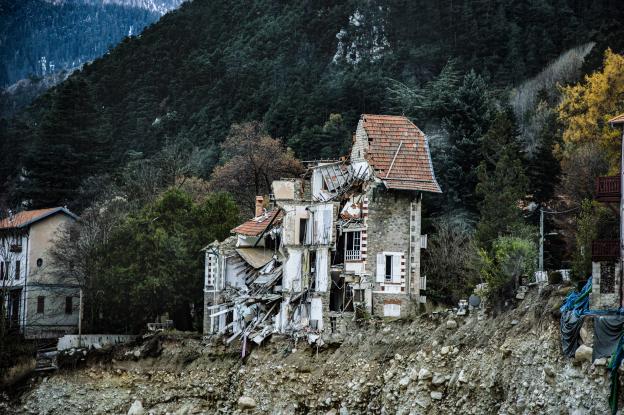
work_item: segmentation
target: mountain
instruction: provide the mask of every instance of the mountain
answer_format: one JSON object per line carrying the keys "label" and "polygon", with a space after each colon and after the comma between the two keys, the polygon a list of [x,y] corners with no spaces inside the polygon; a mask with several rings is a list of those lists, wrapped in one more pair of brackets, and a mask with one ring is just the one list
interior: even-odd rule
{"label": "mountain", "polygon": [[[351,132],[360,113],[402,111],[392,106],[389,79],[413,86],[427,85],[451,59],[462,75],[473,71],[481,77],[474,85],[486,84],[495,93],[504,91],[535,75],[565,50],[592,41],[596,43],[587,65],[598,65],[606,45],[619,52],[624,49],[623,29],[624,9],[612,1],[579,2],[575,0],[539,1],[494,0],[464,1],[394,0],[359,2],[353,0],[284,2],[269,0],[195,0],[166,15],[135,37],[128,38],[36,101],[31,108],[5,126],[6,141],[19,137],[21,157],[10,158],[3,174],[17,178],[15,172],[44,167],[39,161],[47,152],[31,150],[42,145],[41,121],[70,124],[72,115],[58,111],[78,101],[86,104],[90,125],[99,143],[108,143],[108,159],[96,158],[105,168],[94,165],[70,169],[76,182],[98,170],[113,171],[128,162],[130,154],[150,157],[170,142],[178,142],[201,149],[201,175],[207,177],[220,159],[220,146],[232,123],[250,120],[262,120],[271,135],[285,140],[303,159],[334,156],[326,147],[336,149],[323,132],[331,114],[341,114],[342,129]],[[63,134],[64,146],[76,149],[90,149],[83,132]],[[49,166],[72,163],[79,166],[89,158],[78,153],[75,160],[69,160],[66,152],[58,151],[59,160],[45,159]],[[122,11],[147,10],[108,5]],[[129,19],[119,24],[126,31],[131,23]],[[428,119],[415,120],[422,126]]]}
{"label": "mountain", "polygon": [[116,5],[133,8],[143,9],[163,15],[169,11],[178,7],[186,0],[43,0],[49,3],[56,5],[74,4],[78,4],[96,6]]}
{"label": "mountain", "polygon": [[71,70],[102,55],[126,36],[140,34],[144,27],[156,21],[166,12],[180,5],[181,0],[56,0],[49,1],[37,0],[0,0],[0,87],[5,87],[30,76],[44,77],[61,70]]}

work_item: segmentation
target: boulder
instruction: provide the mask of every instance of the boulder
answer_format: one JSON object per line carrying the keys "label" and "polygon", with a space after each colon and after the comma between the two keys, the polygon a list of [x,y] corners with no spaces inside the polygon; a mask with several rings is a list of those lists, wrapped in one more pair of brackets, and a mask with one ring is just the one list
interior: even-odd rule
{"label": "boulder", "polygon": [[449,346],[443,346],[441,349],[441,354],[444,355],[448,354],[451,350]]}
{"label": "boulder", "polygon": [[442,392],[434,391],[433,390],[430,394],[431,399],[434,400],[441,400],[442,398]]}
{"label": "boulder", "polygon": [[607,358],[603,357],[595,360],[594,363],[595,366],[606,366],[607,364]]}
{"label": "boulder", "polygon": [[451,319],[446,322],[446,328],[449,330],[453,330],[457,328],[458,326],[457,322],[454,320]]}
{"label": "boulder", "polygon": [[433,375],[432,374],[429,370],[425,368],[421,368],[418,374],[418,380],[426,380],[431,379]]}
{"label": "boulder", "polygon": [[239,409],[244,410],[251,409],[255,408],[257,404],[253,398],[246,396],[241,396],[238,400],[238,405]]}
{"label": "boulder", "polygon": [[593,350],[592,348],[585,345],[580,345],[578,349],[576,350],[574,358],[576,362],[580,362],[585,361],[592,362],[592,356]]}
{"label": "boulder", "polygon": [[136,399],[129,409],[127,413],[127,415],[143,415],[144,413],[145,412],[141,401],[137,400]]}
{"label": "boulder", "polygon": [[438,386],[443,384],[446,382],[446,378],[443,374],[439,373],[435,372],[432,379],[432,384],[436,386]]}

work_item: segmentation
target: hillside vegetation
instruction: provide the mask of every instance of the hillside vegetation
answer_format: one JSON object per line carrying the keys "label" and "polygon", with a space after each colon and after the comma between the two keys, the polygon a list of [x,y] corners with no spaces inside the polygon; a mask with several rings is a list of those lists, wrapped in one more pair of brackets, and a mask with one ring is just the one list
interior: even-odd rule
{"label": "hillside vegetation", "polygon": [[[409,112],[419,125],[439,124],[460,98],[470,107],[467,89],[482,88],[472,94],[478,100],[486,93],[493,97],[534,75],[565,50],[590,41],[597,42],[586,67],[597,67],[606,44],[619,50],[622,8],[612,1],[580,2],[570,0],[520,2],[509,0],[459,2],[447,0],[438,2],[401,0],[358,2],[346,0],[317,2],[233,1],[193,0],[135,37],[128,39],[36,102],[30,109],[11,122],[0,125],[0,148],[12,155],[2,165],[0,194],[11,191],[13,202],[26,200],[30,206],[65,204],[78,209],[85,207],[76,201],[79,184],[88,177],[104,170],[113,172],[130,161],[154,156],[166,144],[177,141],[201,150],[197,174],[207,178],[221,157],[220,146],[232,123],[250,120],[263,121],[268,133],[286,142],[300,158],[335,157],[345,152],[358,115],[367,112],[406,112],[391,96],[392,82],[397,81],[411,88],[425,87],[452,60],[459,77],[473,70],[477,80],[464,82],[462,92],[445,103],[444,87],[431,99],[443,106],[436,112]],[[70,181],[45,191],[46,197],[33,196],[33,188],[41,185],[29,180],[29,172],[36,170],[44,157],[49,165],[72,171],[72,178],[55,176],[55,181]],[[85,120],[80,130],[63,131],[57,138],[63,142],[61,151],[40,151],[55,145],[44,131],[52,118],[56,124],[71,123],[73,117]],[[490,121],[468,116],[452,127],[473,129],[460,134],[482,136]],[[88,152],[94,147],[105,156],[93,158]],[[97,48],[104,47],[109,36],[100,36]],[[16,70],[25,65],[0,59]],[[17,182],[17,172],[25,171],[26,182]],[[340,115],[327,127],[331,113]],[[64,58],[47,58],[59,63]],[[21,24],[35,24],[27,19]]]}

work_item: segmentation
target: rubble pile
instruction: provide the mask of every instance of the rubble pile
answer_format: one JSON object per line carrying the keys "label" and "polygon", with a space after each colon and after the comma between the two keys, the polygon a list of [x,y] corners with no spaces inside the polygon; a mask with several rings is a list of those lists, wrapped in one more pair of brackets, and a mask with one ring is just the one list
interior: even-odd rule
{"label": "rubble pile", "polygon": [[609,382],[605,362],[591,363],[580,355],[577,359],[565,358],[561,352],[557,310],[564,296],[564,291],[551,287],[540,293],[532,288],[515,307],[493,318],[475,315],[459,316],[453,313],[423,315],[412,321],[371,321],[366,326],[351,332],[341,344],[332,344],[318,349],[288,337],[275,335],[241,359],[239,342],[227,345],[217,339],[209,341],[181,336],[173,338],[163,335],[159,352],[146,357],[132,353],[144,346],[121,347],[109,361],[88,361],[86,367],[43,375],[33,381],[31,389],[12,402],[8,413],[69,414],[95,413],[152,414],[212,414],[221,413],[250,414],[358,414],[367,413],[390,414],[608,414]]}

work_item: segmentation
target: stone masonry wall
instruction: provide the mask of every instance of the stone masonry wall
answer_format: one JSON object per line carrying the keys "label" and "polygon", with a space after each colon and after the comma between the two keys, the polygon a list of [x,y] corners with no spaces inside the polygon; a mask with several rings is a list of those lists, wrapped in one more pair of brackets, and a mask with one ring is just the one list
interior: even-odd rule
{"label": "stone masonry wall", "polygon": [[383,308],[385,300],[395,301],[400,299],[401,305],[401,317],[407,316],[409,312],[409,304],[407,292],[407,287],[403,283],[401,293],[392,293],[384,294],[384,284],[376,283],[377,254],[381,252],[403,252],[406,264],[409,250],[410,220],[410,204],[416,197],[415,193],[386,190],[382,184],[372,186],[368,193],[367,244],[367,269],[371,273],[373,284],[372,306],[374,315],[383,316]]}

